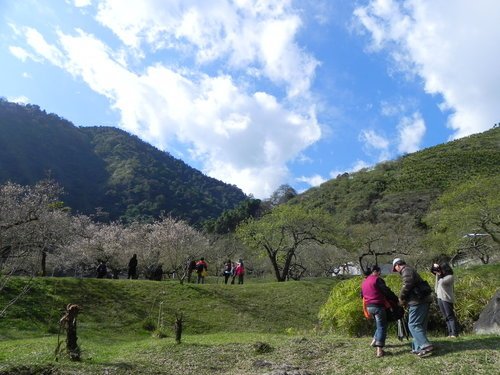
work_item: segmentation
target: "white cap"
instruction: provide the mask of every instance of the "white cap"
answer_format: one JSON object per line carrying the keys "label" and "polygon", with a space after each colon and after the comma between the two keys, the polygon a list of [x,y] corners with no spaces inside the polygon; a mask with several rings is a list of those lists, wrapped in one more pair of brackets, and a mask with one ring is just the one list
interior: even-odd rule
{"label": "white cap", "polygon": [[395,268],[396,265],[405,262],[400,258],[395,258],[392,263],[393,267],[392,271],[394,272],[396,271]]}

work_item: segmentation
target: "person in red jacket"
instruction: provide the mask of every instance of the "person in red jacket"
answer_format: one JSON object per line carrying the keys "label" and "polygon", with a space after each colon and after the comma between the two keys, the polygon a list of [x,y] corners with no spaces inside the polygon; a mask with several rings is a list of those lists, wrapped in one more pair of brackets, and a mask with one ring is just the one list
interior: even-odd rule
{"label": "person in red jacket", "polygon": [[239,277],[238,278],[238,284],[243,284],[244,279],[245,269],[242,259],[240,259],[235,269],[235,276]]}
{"label": "person in red jacket", "polygon": [[198,277],[197,278],[197,283],[200,284],[204,284],[206,273],[207,275],[208,266],[206,262],[202,256],[199,261],[196,264],[196,269]]}
{"label": "person in red jacket", "polygon": [[376,325],[376,329],[374,335],[373,340],[371,345],[376,347],[376,356],[381,357],[385,355],[384,347],[387,334],[387,327],[388,325],[386,307],[388,301],[395,301],[397,304],[398,298],[387,286],[384,280],[380,277],[381,271],[379,266],[376,265],[372,267],[371,272],[363,281],[361,287],[361,292],[366,304],[368,312],[375,321]]}

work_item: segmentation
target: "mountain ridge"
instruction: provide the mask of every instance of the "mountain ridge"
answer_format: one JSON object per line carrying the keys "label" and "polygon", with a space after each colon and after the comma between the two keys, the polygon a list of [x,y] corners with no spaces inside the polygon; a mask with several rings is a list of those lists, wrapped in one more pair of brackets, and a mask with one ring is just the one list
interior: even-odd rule
{"label": "mountain ridge", "polygon": [[107,213],[107,220],[149,220],[164,214],[185,220],[193,224],[199,224],[205,220],[219,216],[224,210],[233,208],[247,197],[239,188],[207,176],[184,162],[124,131],[113,127],[77,127],[70,122],[54,114],[48,114],[35,105],[22,105],[0,100],[0,184],[9,181],[29,185],[45,178],[52,178],[62,186],[66,193],[63,199],[74,212],[92,214],[98,208]]}

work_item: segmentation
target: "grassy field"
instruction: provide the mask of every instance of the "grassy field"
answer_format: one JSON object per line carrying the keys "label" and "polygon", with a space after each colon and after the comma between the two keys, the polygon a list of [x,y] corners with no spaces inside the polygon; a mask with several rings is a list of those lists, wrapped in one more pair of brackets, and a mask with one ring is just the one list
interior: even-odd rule
{"label": "grassy field", "polygon": [[[427,374],[441,372],[452,374],[498,374],[500,366],[500,336],[463,335],[454,341],[437,335],[431,338],[437,349],[430,358],[419,358],[409,353],[409,343],[389,336],[387,351],[391,353],[383,358],[375,358],[374,349],[369,347],[370,337],[350,338],[323,331],[318,325],[317,313],[337,281],[329,279],[282,283],[270,282],[248,283],[242,286],[217,284],[195,285],[184,285],[171,281],[166,282],[56,278],[35,279],[30,294],[9,309],[7,316],[0,318],[0,374],[232,374],[304,375],[309,374]],[[82,361],[70,362],[63,353],[56,361],[55,351],[58,340],[58,321],[66,303],[76,303],[83,307],[78,321],[78,342],[82,351]],[[181,313],[185,321],[181,345],[175,342],[172,326],[176,315]],[[1,293],[0,304],[17,291],[24,279],[17,279],[15,284]],[[166,337],[162,338],[143,328],[150,324],[157,325]],[[497,273],[488,269],[487,277],[496,277]]]}

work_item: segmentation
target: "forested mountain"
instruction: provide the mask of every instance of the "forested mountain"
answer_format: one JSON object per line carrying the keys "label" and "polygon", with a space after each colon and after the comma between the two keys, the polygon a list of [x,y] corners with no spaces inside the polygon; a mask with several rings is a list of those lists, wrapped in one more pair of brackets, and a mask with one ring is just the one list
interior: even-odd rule
{"label": "forested mountain", "polygon": [[111,220],[121,219],[126,221],[156,217],[163,213],[197,224],[207,219],[219,216],[224,210],[232,208],[247,197],[239,188],[209,177],[168,154],[119,129],[108,127],[78,127],[54,114],[48,114],[35,105],[21,105],[0,100],[0,184],[9,181],[27,185],[48,177],[58,182],[66,193],[63,200],[74,212],[93,214],[98,207],[108,214],[107,218]]}

